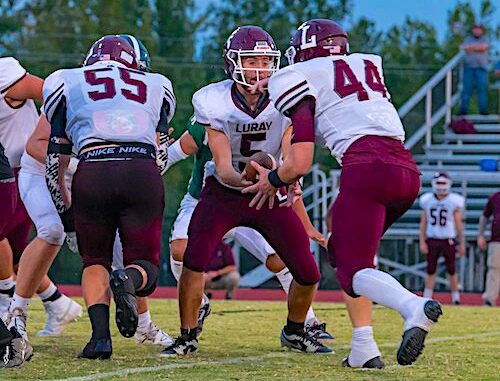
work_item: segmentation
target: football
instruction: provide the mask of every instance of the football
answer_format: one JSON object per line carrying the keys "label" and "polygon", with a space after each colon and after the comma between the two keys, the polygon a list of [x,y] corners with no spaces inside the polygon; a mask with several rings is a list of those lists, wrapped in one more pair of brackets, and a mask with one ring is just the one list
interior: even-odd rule
{"label": "football", "polygon": [[246,176],[245,176],[247,180],[255,182],[259,181],[258,180],[258,173],[256,169],[249,162],[254,161],[260,165],[268,169],[272,170],[277,168],[277,162],[275,158],[271,154],[261,151],[259,151],[251,156],[248,160],[245,167]]}

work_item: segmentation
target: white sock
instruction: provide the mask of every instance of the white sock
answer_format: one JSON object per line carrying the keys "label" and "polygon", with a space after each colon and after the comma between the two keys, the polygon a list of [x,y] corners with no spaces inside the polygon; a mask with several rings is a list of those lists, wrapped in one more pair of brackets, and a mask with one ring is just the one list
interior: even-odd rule
{"label": "white sock", "polygon": [[284,269],[283,269],[279,272],[275,274],[279,281],[283,289],[288,296],[288,294],[291,283],[293,279],[292,275],[286,266]]}
{"label": "white sock", "polygon": [[414,301],[418,301],[420,298],[406,289],[393,277],[389,274],[379,270],[368,268],[359,271],[354,275],[352,283],[354,292],[359,295],[364,296],[377,303],[397,311],[401,314],[404,319],[410,317],[415,307]]}
{"label": "white sock", "polygon": [[57,290],[57,288],[53,282],[50,282],[49,286],[45,290],[40,293],[38,293],[39,298],[43,301],[53,295]]}
{"label": "white sock", "polygon": [[[288,296],[290,286],[293,279],[293,278],[290,272],[286,266],[284,269],[279,272],[275,274],[279,281],[282,286],[283,289]],[[305,323],[307,325],[313,325],[311,324],[317,320],[317,319],[313,310],[311,306],[307,313]]]}
{"label": "white sock", "polygon": [[425,288],[423,293],[423,297],[426,298],[432,298],[433,294],[433,290],[431,289]]}
{"label": "white sock", "polygon": [[177,282],[179,282],[180,274],[181,276],[183,266],[183,262],[181,261],[176,261],[171,255],[170,257],[170,262],[171,270]]}
{"label": "white sock", "polygon": [[140,330],[145,330],[150,327],[151,319],[150,311],[148,309],[147,311],[138,315],[138,325],[137,329]]}
{"label": "white sock", "polygon": [[9,312],[12,312],[16,309],[20,309],[26,315],[27,311],[31,298],[24,298],[15,293],[12,300],[9,308]]}
{"label": "white sock", "polygon": [[460,302],[460,292],[458,291],[452,291],[452,301],[455,302]]}
{"label": "white sock", "polygon": [[351,350],[348,359],[350,367],[361,367],[368,361],[376,357],[381,355],[373,336],[373,328],[370,326],[365,326],[363,327],[353,328],[352,333],[352,337]]}
{"label": "white sock", "polygon": [[2,278],[0,281],[0,290],[10,290],[11,288],[15,286],[15,281],[13,280],[13,276],[11,276],[3,280]]}

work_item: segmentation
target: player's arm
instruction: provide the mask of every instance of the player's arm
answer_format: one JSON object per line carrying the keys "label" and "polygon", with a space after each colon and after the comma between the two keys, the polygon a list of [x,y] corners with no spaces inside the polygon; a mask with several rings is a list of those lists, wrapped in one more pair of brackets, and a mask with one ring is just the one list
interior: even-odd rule
{"label": "player's arm", "polygon": [[259,183],[244,189],[244,193],[257,193],[250,203],[251,208],[255,206],[260,209],[268,199],[270,208],[272,207],[272,201],[277,189],[286,186],[290,185],[308,173],[312,165],[314,156],[314,124],[315,102],[313,97],[308,96],[301,100],[289,110],[289,114],[292,121],[293,129],[293,135],[291,148],[282,165],[276,170],[270,171],[264,168],[252,161],[251,163],[259,173]]}
{"label": "player's arm", "polygon": [[305,230],[309,237],[311,239],[318,244],[326,248],[327,244],[327,241],[323,234],[318,231],[314,226],[311,221],[307,212],[302,198],[300,197],[296,202],[292,204],[292,208],[299,217],[305,229]]}
{"label": "player's arm", "polygon": [[239,187],[251,184],[251,182],[244,180],[241,174],[234,169],[232,165],[232,157],[229,139],[224,132],[209,128],[206,129],[208,136],[208,143],[213,156],[218,176],[224,183],[230,186]]}
{"label": "player's arm", "polygon": [[188,130],[183,133],[180,138],[168,146],[168,159],[166,169],[166,171],[174,164],[198,152],[199,148],[203,143],[203,138],[206,132],[204,127],[200,125],[192,118],[188,127]]}
{"label": "player's arm", "polygon": [[27,153],[41,163],[45,163],[46,159],[47,150],[50,137],[51,129],[50,124],[44,114],[41,114],[39,118],[36,126],[32,134],[29,138],[26,145],[26,149]]}
{"label": "player's arm", "polygon": [[44,81],[40,78],[31,74],[27,73],[19,80],[12,85],[7,91],[5,95],[6,98],[17,101],[22,101],[27,99],[31,99],[42,100],[42,90]]}
{"label": "player's arm", "polygon": [[168,155],[169,151],[168,148],[170,144],[170,123],[174,115],[176,107],[176,100],[171,83],[167,78],[161,75],[157,75],[159,76],[158,80],[162,82],[162,104],[160,108],[160,118],[156,130],[157,134],[158,146],[157,164],[160,170],[162,176],[168,168]]}
{"label": "player's arm", "polygon": [[464,256],[465,254],[465,239],[463,223],[462,219],[463,215],[462,210],[460,209],[456,209],[453,213],[453,217],[454,219],[457,237],[457,239],[459,243],[458,252],[460,256]]}
{"label": "player's arm", "polygon": [[70,199],[64,183],[64,175],[70,161],[72,150],[72,145],[65,133],[66,123],[66,101],[63,95],[48,117],[51,127],[50,139],[47,148],[45,177],[48,188],[59,215],[66,231],[69,232],[74,231],[74,225]]}
{"label": "player's arm", "polygon": [[428,253],[428,246],[426,242],[426,237],[427,219],[427,215],[424,209],[421,214],[420,226],[419,241],[420,250],[422,254],[427,255]]}

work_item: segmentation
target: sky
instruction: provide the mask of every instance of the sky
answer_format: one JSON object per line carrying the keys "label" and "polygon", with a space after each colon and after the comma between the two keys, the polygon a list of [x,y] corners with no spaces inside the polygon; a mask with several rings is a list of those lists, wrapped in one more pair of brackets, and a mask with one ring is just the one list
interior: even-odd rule
{"label": "sky", "polygon": [[[407,16],[428,22],[436,28],[439,41],[444,40],[447,29],[446,21],[448,12],[460,1],[456,0],[353,0],[353,16],[355,20],[363,16],[376,22],[377,29],[384,31],[394,24],[401,25]],[[496,9],[495,19],[500,21],[500,0],[491,0]],[[478,16],[481,0],[468,0]]]}

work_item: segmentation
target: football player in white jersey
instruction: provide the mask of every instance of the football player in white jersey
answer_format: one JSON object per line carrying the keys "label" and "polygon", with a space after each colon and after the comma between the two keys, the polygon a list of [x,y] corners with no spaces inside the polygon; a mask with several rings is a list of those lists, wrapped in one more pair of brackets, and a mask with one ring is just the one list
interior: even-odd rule
{"label": "football player in white jersey", "polygon": [[[82,68],[56,71],[46,79],[43,90],[45,115],[51,124],[51,133],[46,162],[46,180],[54,203],[64,225],[70,230],[75,229],[78,240],[78,249],[84,264],[82,288],[92,326],[92,337],[79,357],[94,359],[110,358],[112,352],[109,319],[110,287],[116,304],[116,323],[121,334],[126,337],[134,336],[138,325],[137,296],[149,296],[156,287],[160,254],[161,231],[164,203],[164,193],[160,170],[165,166],[169,124],[175,110],[175,99],[170,81],[160,74],[139,71],[134,49],[125,38],[118,36],[105,36],[93,44]],[[72,145],[78,153],[79,163],[73,179],[71,198],[62,184],[62,173],[72,152]],[[111,271],[113,248],[117,229],[123,246],[123,260],[125,268]]]}
{"label": "football player in white jersey", "polygon": [[[173,275],[178,282],[182,271],[182,263],[188,240],[188,227],[194,210],[199,200],[204,180],[205,164],[213,158],[208,145],[206,127],[196,122],[194,115],[188,123],[186,132],[174,143],[168,149],[168,162],[167,167],[192,155],[194,156],[194,163],[187,193],[183,198],[172,231],[170,247],[170,262]],[[241,226],[230,230],[223,239],[231,239],[235,241],[267,267],[272,272],[276,275],[283,289],[287,294],[293,277],[275,251],[257,231],[247,227]],[[326,331],[326,323],[318,321],[311,306],[308,312],[306,320],[306,331],[320,340],[332,340],[333,336]],[[326,240],[322,234],[314,228],[308,216],[302,201],[294,203],[294,208],[299,215],[310,238],[326,248]],[[208,299],[204,294],[202,305],[199,312],[199,322],[198,327],[201,332],[203,321],[210,313],[210,305]]]}
{"label": "football player in white jersey", "polygon": [[[9,277],[2,276],[0,283],[0,299],[8,326],[12,327],[26,339],[25,324],[25,311],[17,302],[21,299],[26,302],[26,307],[32,295],[36,292],[42,300],[45,309],[48,313],[45,332],[47,328],[57,325],[60,333],[68,323],[81,314],[81,307],[69,298],[59,292],[57,288],[50,280],[45,271],[36,279],[19,277],[29,260],[21,260],[25,249],[27,247],[32,223],[20,196],[21,190],[16,187],[15,191],[14,216],[10,217],[9,225],[0,234],[7,236],[1,243],[2,271],[11,272]],[[29,162],[22,156],[27,139],[35,127],[38,115],[33,99],[41,99],[43,81],[38,77],[28,74],[18,61],[11,57],[0,58],[1,81],[4,86],[2,93],[3,97],[0,102],[0,140],[5,146],[8,161],[15,175],[15,180],[12,184],[20,187],[20,166],[27,164],[33,164],[34,160]],[[16,288],[14,294],[14,282],[12,278],[12,262],[17,270]],[[26,284],[32,289],[24,295],[22,291]],[[8,214],[0,213],[0,219],[9,218]],[[2,197],[2,204],[9,199]]]}
{"label": "football player in white jersey", "polygon": [[419,297],[407,290],[389,274],[375,269],[374,258],[382,236],[392,223],[410,208],[418,194],[420,186],[419,171],[409,152],[403,146],[404,130],[384,83],[381,57],[371,54],[349,54],[348,36],[339,24],[327,19],[315,19],[303,23],[293,35],[287,55],[290,65],[274,74],[269,81],[269,91],[276,108],[292,119],[293,135],[291,152],[277,170],[269,171],[253,162],[259,173],[259,182],[243,191],[256,193],[251,205],[262,208],[267,201],[273,205],[273,195],[277,188],[289,185],[308,172],[313,161],[315,139],[328,148],[342,165],[340,192],[332,208],[331,218],[332,234],[329,240],[329,257],[331,264],[337,268],[337,276],[344,293],[353,328],[351,352],[342,365],[354,367],[380,368],[384,366],[374,339],[371,323],[371,301],[399,311],[405,321],[405,329],[402,342],[397,354],[397,360],[402,365],[412,364],[423,350],[425,338],[432,325],[442,313],[439,302]]}
{"label": "football player in white jersey", "polygon": [[[45,164],[47,148],[50,137],[50,125],[43,114],[35,130],[28,140],[26,149],[21,160],[22,166],[19,176],[20,194],[37,229],[37,237],[28,246],[23,255],[22,265],[18,274],[17,294],[22,295],[31,295],[34,280],[46,271],[53,261],[64,238],[64,229],[53,203],[45,181]],[[146,297],[137,297],[139,319],[135,339],[139,344],[169,345],[172,341],[169,335],[161,329],[152,321]],[[74,316],[81,314],[81,307],[69,306],[64,311],[64,316],[55,315],[56,318],[48,319],[45,329],[38,333],[42,336],[57,336]],[[137,57],[140,70],[145,71],[150,71],[150,60],[147,50],[140,40],[133,36],[126,34],[122,35],[133,46]],[[123,253],[118,233],[113,249],[113,268],[123,268]],[[78,162],[77,158],[71,158],[68,170],[66,174],[66,183],[70,184]],[[73,251],[77,252],[75,232],[68,232],[66,239]],[[28,283],[22,279],[31,279]],[[34,163],[33,158],[39,161]]]}
{"label": "football player in white jersey", "polygon": [[187,248],[183,260],[183,268],[179,281],[179,300],[181,323],[181,334],[172,345],[162,352],[163,356],[186,355],[198,351],[198,314],[203,292],[203,274],[207,269],[212,254],[216,246],[227,232],[236,226],[247,226],[259,231],[267,240],[287,266],[294,278],[288,296],[289,316],[281,334],[281,345],[295,350],[312,353],[333,353],[330,349],[305,332],[304,323],[319,280],[319,271],[309,248],[309,239],[297,214],[290,208],[281,208],[277,205],[273,210],[257,211],[248,207],[249,197],[241,194],[240,190],[249,183],[242,173],[248,158],[258,151],[264,151],[276,157],[281,156],[282,144],[290,140],[290,119],[281,116],[272,106],[267,92],[252,94],[249,87],[261,79],[269,76],[278,69],[280,55],[271,36],[260,27],[244,26],[236,29],[227,40],[224,49],[226,72],[230,79],[207,85],[193,95],[193,103],[196,121],[206,127],[209,147],[213,155],[213,162],[207,162],[205,184],[189,224]]}
{"label": "football player in white jersey", "polygon": [[457,251],[456,239],[459,243],[458,250],[459,256],[464,256],[466,251],[462,218],[462,214],[465,204],[464,197],[454,192],[450,192],[452,181],[448,174],[444,172],[438,172],[432,180],[432,192],[428,192],[422,195],[419,200],[420,206],[423,210],[421,217],[420,230],[420,251],[426,256],[427,264],[427,276],[425,281],[424,298],[432,298],[436,277],[437,259],[442,255],[444,259],[452,293],[452,302],[456,305],[460,304],[460,298],[458,276],[456,272],[455,259]]}

